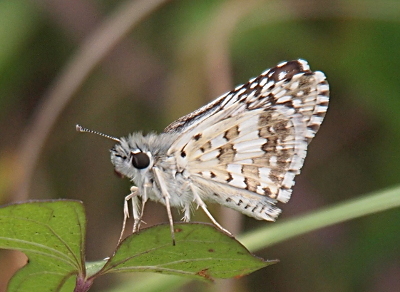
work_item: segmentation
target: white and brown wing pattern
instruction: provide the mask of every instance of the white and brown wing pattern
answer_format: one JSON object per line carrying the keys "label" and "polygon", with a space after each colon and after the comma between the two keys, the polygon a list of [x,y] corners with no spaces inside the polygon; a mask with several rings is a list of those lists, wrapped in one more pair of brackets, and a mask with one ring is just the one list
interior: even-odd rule
{"label": "white and brown wing pattern", "polygon": [[173,144],[169,152],[186,158],[184,168],[190,175],[190,180],[204,201],[213,201],[237,210],[256,219],[273,220],[279,215],[280,209],[274,206],[277,201],[285,203],[290,199],[295,176],[300,173],[309,143],[321,125],[328,107],[329,97],[329,87],[322,72],[312,72],[304,59],[282,63],[266,71],[259,76],[192,113],[178,120],[166,128],[165,132],[181,132],[179,139]]}

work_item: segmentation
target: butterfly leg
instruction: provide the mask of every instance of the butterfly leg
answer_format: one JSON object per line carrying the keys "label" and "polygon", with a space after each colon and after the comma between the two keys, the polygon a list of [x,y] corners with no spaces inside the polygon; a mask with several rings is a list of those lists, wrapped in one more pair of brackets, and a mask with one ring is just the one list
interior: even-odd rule
{"label": "butterfly leg", "polygon": [[[149,189],[151,190],[152,185],[147,183],[145,183],[144,188],[144,192],[141,196],[141,201],[140,216],[138,206],[139,206],[139,202],[134,202],[132,199],[132,208],[133,210],[137,210],[136,216],[136,218],[134,214],[134,219],[133,231],[132,233],[138,232],[140,229],[141,222],[142,223],[146,224],[146,222],[142,221],[143,215],[144,215],[145,205],[148,199],[147,193]],[[133,186],[131,189],[131,191],[133,187],[134,188]]]}
{"label": "butterfly leg", "polygon": [[185,222],[190,222],[191,217],[191,213],[190,204],[187,204],[183,207],[184,215],[181,220]]}
{"label": "butterfly leg", "polygon": [[139,202],[138,195],[139,191],[137,187],[136,186],[132,186],[130,190],[131,190],[131,193],[125,197],[124,206],[124,212],[123,210],[124,216],[122,228],[118,242],[119,243],[121,242],[126,226],[127,219],[131,216],[129,216],[129,212],[128,201],[131,200],[132,202],[132,213],[134,220],[135,224],[134,222],[133,233],[137,231],[134,226],[138,226],[137,221],[140,220],[139,211],[138,206],[140,205]]}
{"label": "butterfly leg", "polygon": [[[147,198],[142,197],[141,207],[140,211],[141,210],[139,217],[135,218],[133,228],[132,234],[133,233],[139,232],[141,223],[147,224],[145,223],[147,222],[142,221],[143,216],[146,202],[147,202]],[[135,203],[132,199],[132,208],[134,208],[139,205],[139,203]]]}
{"label": "butterfly leg", "polygon": [[[192,212],[191,206],[192,206],[191,202],[188,202],[184,204],[183,209],[184,215],[181,220],[185,222],[190,222],[191,218],[191,210]],[[182,186],[182,192],[186,192],[189,187],[190,187],[190,182],[186,180]]]}
{"label": "butterfly leg", "polygon": [[165,182],[162,177],[162,175],[160,171],[157,167],[153,168],[156,180],[160,186],[161,192],[165,201],[168,217],[170,225],[170,228],[172,240],[173,245],[175,245],[175,239],[174,226],[170,203],[169,198],[170,200],[170,196],[165,186],[166,186]]}
{"label": "butterfly leg", "polygon": [[211,214],[208,210],[206,205],[200,197],[195,189],[194,190],[193,184],[191,184],[191,188],[194,198],[194,200],[198,206],[200,206],[215,226],[225,233],[233,237],[233,234],[221,226]]}

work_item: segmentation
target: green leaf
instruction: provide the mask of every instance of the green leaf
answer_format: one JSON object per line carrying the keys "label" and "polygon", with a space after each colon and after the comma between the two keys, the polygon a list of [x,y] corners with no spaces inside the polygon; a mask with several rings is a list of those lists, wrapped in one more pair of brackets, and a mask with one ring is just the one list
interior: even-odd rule
{"label": "green leaf", "polygon": [[[267,224],[263,227],[240,236],[239,240],[245,244],[250,250],[255,251],[265,248],[300,235],[342,222],[384,211],[400,207],[400,186],[396,186],[389,189],[382,190],[351,200],[346,201],[336,205],[302,216],[280,221],[279,223]],[[137,280],[125,283],[112,289],[112,291],[124,292],[131,291],[141,291],[143,287],[146,287],[146,291],[160,291],[172,286],[176,291],[190,280],[179,281],[175,278],[166,277],[162,278],[153,275],[145,278],[138,281]]]}
{"label": "green leaf", "polygon": [[8,292],[41,291],[72,291],[75,285],[76,274],[84,275],[83,250],[86,224],[84,210],[82,203],[77,201],[58,200],[56,201],[36,201],[20,204],[15,204],[0,208],[0,248],[18,250],[26,254],[29,259],[28,264],[18,271],[11,280],[8,287]]}
{"label": "green leaf", "polygon": [[84,260],[85,214],[82,202],[67,200],[55,201],[34,201],[26,203],[10,205],[0,209],[0,248],[19,250],[25,253],[29,259],[28,264],[17,272],[9,282],[8,292],[43,291],[87,291],[95,278],[109,272],[154,272],[178,275],[182,275],[204,280],[210,280],[214,278],[226,278],[243,276],[278,261],[265,261],[252,255],[240,243],[208,224],[179,224],[175,225],[176,245],[172,245],[169,225],[160,225],[141,230],[139,234],[131,235],[120,244],[114,255],[110,259],[88,264],[86,270]]}
{"label": "green leaf", "polygon": [[222,278],[241,277],[266,266],[276,263],[278,261],[265,261],[250,254],[246,248],[233,238],[228,236],[209,224],[183,223],[175,225],[176,246],[172,245],[171,236],[169,226],[164,224],[141,230],[139,234],[134,234],[125,239],[121,244],[114,255],[106,264],[100,273],[113,272],[153,272],[177,275],[182,275],[204,280],[211,280],[215,278]]}

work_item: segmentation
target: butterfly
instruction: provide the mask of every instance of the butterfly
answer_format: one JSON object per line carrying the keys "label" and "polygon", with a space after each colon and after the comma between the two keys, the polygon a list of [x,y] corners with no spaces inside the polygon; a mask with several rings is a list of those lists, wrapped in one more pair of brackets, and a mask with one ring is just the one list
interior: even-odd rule
{"label": "butterfly", "polygon": [[311,71],[306,61],[300,59],[281,63],[197,110],[172,122],[161,134],[151,133],[146,135],[135,133],[120,139],[87,129],[77,124],[77,131],[96,133],[118,142],[111,150],[111,160],[116,172],[130,179],[134,184],[125,199],[123,233],[126,221],[129,216],[128,201],[132,201],[133,233],[139,230],[146,202],[150,200],[162,203],[166,206],[173,242],[175,242],[171,207],[180,208],[183,213],[183,221],[190,222],[192,207],[201,208],[218,228],[229,234],[213,217],[207,208],[206,202],[213,202],[233,209],[259,220],[274,221],[282,211],[275,205],[279,202],[284,204],[290,199],[295,176],[300,173],[306,154],[308,145],[318,130],[328,109],[329,97],[329,86],[323,73],[319,71]]}

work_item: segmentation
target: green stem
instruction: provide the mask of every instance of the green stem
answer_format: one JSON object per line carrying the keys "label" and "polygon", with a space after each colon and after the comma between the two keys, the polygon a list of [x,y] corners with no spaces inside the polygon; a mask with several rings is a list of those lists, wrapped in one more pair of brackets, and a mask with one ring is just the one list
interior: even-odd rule
{"label": "green stem", "polygon": [[335,224],[386,210],[400,206],[400,186],[377,192],[358,198],[344,202],[332,207],[325,208],[319,211],[306,215],[282,221],[271,226],[270,225],[247,233],[238,237],[238,240],[251,251],[254,251],[271,246],[275,244],[302,234]]}

